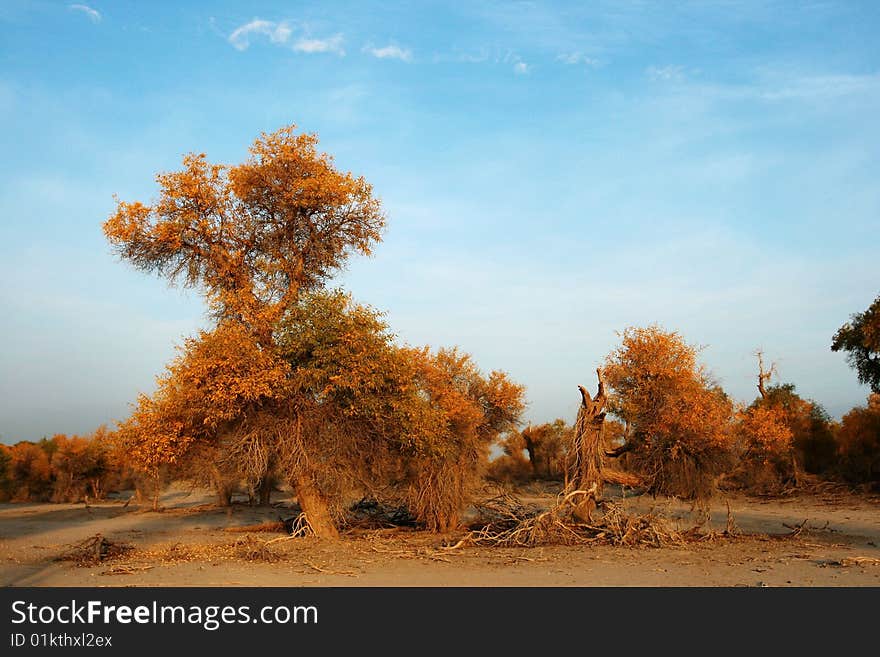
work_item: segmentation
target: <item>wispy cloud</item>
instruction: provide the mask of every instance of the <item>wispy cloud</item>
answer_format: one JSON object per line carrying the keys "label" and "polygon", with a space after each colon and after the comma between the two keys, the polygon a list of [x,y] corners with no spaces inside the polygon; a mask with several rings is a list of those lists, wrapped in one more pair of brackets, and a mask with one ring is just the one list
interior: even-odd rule
{"label": "wispy cloud", "polygon": [[489,50],[484,48],[477,51],[469,52],[435,53],[432,58],[433,63],[462,63],[473,64],[487,62],[490,58]]}
{"label": "wispy cloud", "polygon": [[523,60],[521,56],[514,51],[508,50],[502,54],[495,55],[494,61],[497,63],[512,65],[513,72],[517,75],[525,75],[531,72],[532,66]]}
{"label": "wispy cloud", "polygon": [[371,44],[367,44],[362,51],[380,59],[397,59],[408,63],[412,58],[412,52],[408,49],[402,48],[396,45],[390,44],[383,47],[375,47]]}
{"label": "wispy cloud", "polygon": [[255,19],[237,28],[229,35],[228,40],[237,50],[244,51],[250,46],[250,41],[253,36],[267,36],[272,43],[281,44],[286,43],[291,35],[292,31],[288,24],[285,22],[278,23],[259,19]]}
{"label": "wispy cloud", "polygon": [[281,46],[289,46],[293,51],[307,54],[326,53],[332,53],[341,56],[345,56],[342,33],[328,38],[314,38],[304,34],[293,40],[294,30],[288,21],[275,22],[256,18],[251,21],[236,28],[228,37],[229,43],[239,51],[247,50],[255,38],[268,38],[269,42]]}
{"label": "wispy cloud", "polygon": [[68,6],[70,10],[84,13],[93,23],[97,23],[102,20],[102,16],[100,12],[93,8],[83,4],[72,4]]}
{"label": "wispy cloud", "polygon": [[695,79],[699,69],[686,72],[679,67],[666,67],[661,69],[648,69],[645,74],[653,81],[678,83],[670,90],[672,103],[679,108],[688,106],[687,99],[692,99],[690,105],[697,108],[706,108],[715,103],[727,103],[731,101],[771,104],[790,103],[803,105],[811,110],[840,109],[839,102],[861,103],[867,106],[874,105],[880,100],[880,74],[847,74],[843,73],[817,74],[795,70],[764,70],[756,72],[750,81],[743,83],[704,82]]}
{"label": "wispy cloud", "polygon": [[577,51],[573,52],[559,54],[555,59],[567,65],[584,65],[588,67],[593,67],[598,66],[599,62],[598,60],[590,57],[581,52]]}
{"label": "wispy cloud", "polygon": [[651,66],[646,69],[646,75],[652,80],[666,82],[682,82],[685,78],[685,73],[683,67],[672,65],[659,67]]}
{"label": "wispy cloud", "polygon": [[343,42],[343,38],[342,34],[337,34],[331,37],[323,39],[317,38],[299,38],[293,45],[293,51],[311,54],[320,53],[332,53],[341,56],[345,56],[345,51],[342,46]]}
{"label": "wispy cloud", "polygon": [[516,75],[525,75],[531,73],[533,69],[533,65],[523,60],[522,56],[512,49],[492,49],[484,47],[478,50],[468,51],[457,51],[450,53],[435,53],[432,58],[433,63],[449,63],[472,64],[490,63],[492,64],[510,66]]}

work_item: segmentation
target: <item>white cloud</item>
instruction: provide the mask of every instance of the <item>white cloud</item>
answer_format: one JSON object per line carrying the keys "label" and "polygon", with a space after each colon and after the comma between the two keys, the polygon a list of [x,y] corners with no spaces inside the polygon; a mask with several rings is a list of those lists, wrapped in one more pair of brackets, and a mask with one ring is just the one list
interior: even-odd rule
{"label": "white cloud", "polygon": [[[287,21],[275,22],[257,18],[238,27],[229,35],[228,40],[232,46],[241,51],[247,50],[253,37],[267,37],[270,42],[277,45],[287,45],[291,40],[293,29]],[[324,39],[301,36],[294,41],[290,46],[295,52],[310,54],[319,53],[334,53],[342,57],[345,53],[342,46],[343,40],[342,34],[337,34],[331,37]]]}
{"label": "white cloud", "polygon": [[247,49],[250,44],[250,39],[252,35],[266,35],[272,43],[281,44],[286,43],[290,36],[292,31],[286,22],[282,22],[278,23],[259,19],[255,19],[250,22],[240,26],[231,33],[228,38],[229,42],[238,50],[242,51]]}
{"label": "white cloud", "polygon": [[683,68],[680,66],[668,65],[670,66],[657,67],[651,66],[646,69],[646,73],[650,80],[668,82],[679,82],[683,81],[685,77]]}
{"label": "white cloud", "polygon": [[524,75],[530,72],[531,68],[527,63],[521,61],[515,63],[513,67],[514,73],[518,75]]}
{"label": "white cloud", "polygon": [[575,65],[582,64],[588,67],[593,67],[598,66],[599,61],[580,52],[562,53],[556,57],[556,60],[568,65]]}
{"label": "white cloud", "polygon": [[407,62],[411,61],[412,55],[411,51],[392,44],[382,47],[375,47],[370,44],[363,47],[363,52],[367,53],[379,59],[398,59]]}
{"label": "white cloud", "polygon": [[333,53],[339,56],[345,56],[345,51],[342,46],[343,38],[341,34],[337,34],[332,37],[324,39],[302,38],[296,41],[293,46],[294,51],[310,54],[321,53]]}
{"label": "white cloud", "polygon": [[469,64],[482,63],[486,62],[490,59],[490,55],[488,49],[481,49],[480,51],[472,52],[435,53],[431,60],[436,63],[464,63]]}
{"label": "white cloud", "polygon": [[81,12],[87,15],[90,20],[94,23],[97,23],[101,21],[102,17],[101,13],[93,8],[83,4],[72,4],[68,6],[70,10]]}

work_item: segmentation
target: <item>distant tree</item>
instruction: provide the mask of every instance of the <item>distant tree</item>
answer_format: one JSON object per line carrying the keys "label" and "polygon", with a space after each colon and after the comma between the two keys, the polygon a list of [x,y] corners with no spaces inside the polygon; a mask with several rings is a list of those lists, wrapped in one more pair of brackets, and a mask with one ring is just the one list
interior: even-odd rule
{"label": "distant tree", "polygon": [[737,466],[730,475],[730,479],[738,485],[754,493],[779,493],[787,486],[796,484],[796,473],[793,434],[789,426],[788,416],[784,409],[778,405],[755,403],[738,411],[734,432],[737,439],[739,449]]}
{"label": "distant tree", "polygon": [[108,446],[103,438],[106,429],[101,428],[94,435],[86,437],[59,435],[52,437],[55,448],[52,454],[50,463],[53,480],[52,500],[58,502],[78,502],[87,496],[96,499],[104,497],[110,467],[107,456]]}
{"label": "distant tree", "polygon": [[492,481],[509,483],[525,481],[531,477],[533,470],[525,451],[518,431],[513,430],[499,438],[497,446],[502,452],[489,461],[486,474],[487,478]]}
{"label": "distant tree", "polygon": [[784,416],[785,422],[792,434],[792,445],[795,455],[795,466],[813,474],[829,473],[835,465],[835,446],[830,417],[822,405],[811,399],[803,399],[797,392],[794,384],[786,383],[768,387],[766,396],[754,403],[778,408]]}
{"label": "distant tree", "polygon": [[530,425],[520,431],[512,431],[508,433],[500,444],[505,453],[515,460],[517,455],[527,454],[529,467],[533,476],[562,479],[564,475],[566,453],[571,441],[571,428],[564,420],[557,418],[555,421],[536,425]]}
{"label": "distant tree", "polygon": [[880,393],[871,393],[866,407],[856,407],[844,415],[836,435],[841,463],[841,470],[844,477],[854,483],[870,483],[880,488]]}
{"label": "distant tree", "polygon": [[746,450],[746,457],[754,456],[765,461],[775,457],[780,457],[787,460],[793,448],[793,434],[787,424],[787,419],[784,410],[778,406],[758,404],[750,407],[743,412],[740,422],[742,434],[747,439]]}
{"label": "distant tree", "polygon": [[688,344],[677,332],[668,332],[657,325],[642,328],[632,327],[623,330],[621,345],[609,354],[602,369],[607,386],[610,390],[607,409],[628,424],[628,435],[623,444],[611,453],[616,456],[628,453],[627,464],[643,477],[650,492],[675,495],[695,500],[702,507],[713,491],[715,479],[729,466],[731,440],[730,427],[733,410],[732,403],[697,361],[697,348]]}
{"label": "distant tree", "polygon": [[869,386],[873,392],[880,393],[880,296],[878,296],[865,312],[853,314],[848,322],[839,328],[833,339],[831,349],[836,352],[841,351],[847,352],[846,360],[856,371],[860,382]]}
{"label": "distant tree", "polygon": [[13,479],[11,469],[12,456],[10,447],[0,443],[0,502],[5,502],[9,501],[13,494]]}
{"label": "distant tree", "polygon": [[763,354],[760,350],[756,352],[758,363],[757,387],[759,395],[749,406],[738,411],[735,433],[739,443],[739,464],[730,478],[740,485],[755,492],[766,493],[778,493],[799,485],[802,472],[830,474],[835,465],[836,450],[830,418],[822,406],[815,401],[802,399],[792,383],[770,385],[770,380],[776,373],[775,362],[768,370],[764,365]]}
{"label": "distant tree", "polygon": [[20,442],[10,447],[10,457],[9,470],[13,490],[12,501],[48,501],[51,492],[52,480],[49,456],[43,447],[52,443],[47,440],[43,440],[38,444],[27,441]]}

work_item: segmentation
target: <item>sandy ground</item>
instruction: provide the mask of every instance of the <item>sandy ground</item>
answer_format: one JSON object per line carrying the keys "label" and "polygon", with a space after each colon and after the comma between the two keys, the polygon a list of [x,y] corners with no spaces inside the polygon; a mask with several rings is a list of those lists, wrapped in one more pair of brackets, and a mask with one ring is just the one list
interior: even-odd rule
{"label": "sandy ground", "polygon": [[[155,512],[114,501],[96,505],[0,504],[0,585],[9,586],[573,586],[880,586],[880,498],[833,494],[766,500],[736,496],[719,499],[713,506],[712,527],[725,528],[728,502],[743,537],[690,544],[686,547],[640,548],[589,546],[529,548],[465,548],[449,551],[441,547],[457,538],[402,530],[357,531],[336,542],[310,538],[284,539],[282,534],[224,531],[229,527],[252,525],[290,515],[287,501],[272,509],[237,504],[228,509],[216,509],[205,495],[174,489],[163,497],[164,511]],[[58,560],[71,546],[99,533],[133,549],[120,556],[89,567]],[[634,498],[625,501],[635,510],[658,508],[685,527],[689,524],[688,507],[673,501]],[[797,536],[786,536],[803,521],[807,523]],[[283,538],[264,549],[263,542],[277,537]]]}

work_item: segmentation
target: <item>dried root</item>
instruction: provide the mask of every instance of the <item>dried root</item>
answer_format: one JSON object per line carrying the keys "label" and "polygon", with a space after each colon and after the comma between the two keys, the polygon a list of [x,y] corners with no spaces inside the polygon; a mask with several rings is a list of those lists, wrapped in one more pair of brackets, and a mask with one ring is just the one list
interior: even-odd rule
{"label": "dried root", "polygon": [[860,556],[854,557],[845,557],[839,560],[839,565],[843,567],[856,566],[880,566],[880,559],[876,558]]}
{"label": "dried root", "polygon": [[[297,516],[283,520],[284,526],[289,535],[289,538],[298,538],[316,534],[308,520],[305,513],[303,512]],[[284,539],[273,539],[272,542]]]}
{"label": "dried root", "polygon": [[69,550],[58,557],[59,560],[75,562],[79,566],[92,566],[124,555],[134,548],[129,544],[112,542],[99,533],[85,540],[71,546]]}
{"label": "dried root", "polygon": [[476,507],[483,513],[483,521],[471,525],[472,530],[449,550],[466,546],[527,547],[546,545],[576,545],[605,544],[619,546],[643,546],[658,547],[681,545],[706,538],[695,530],[683,532],[676,529],[665,519],[656,514],[628,515],[619,504],[608,502],[600,503],[601,515],[588,523],[578,519],[575,513],[578,504],[590,491],[574,490],[560,497],[554,506],[544,512],[522,504],[511,495],[499,496]]}
{"label": "dried root", "polygon": [[280,555],[272,551],[268,546],[269,542],[257,538],[252,536],[246,536],[234,542],[233,547],[235,556],[246,561],[252,561],[275,562],[283,559]]}

